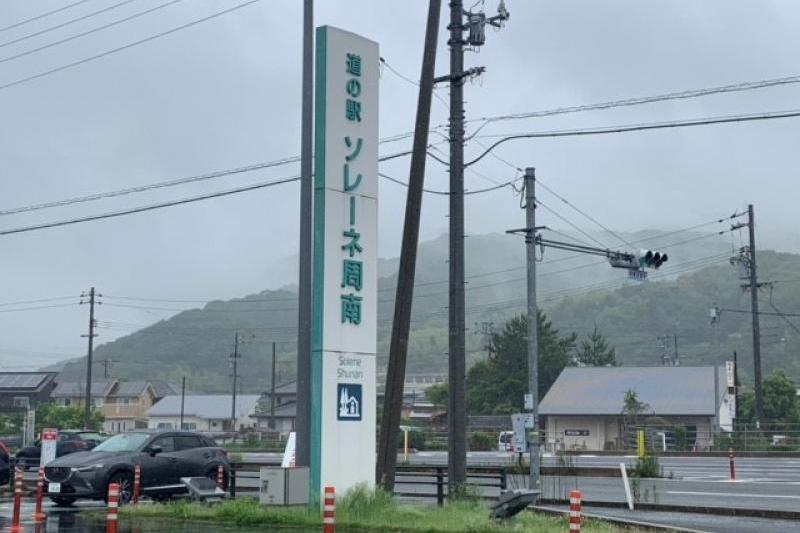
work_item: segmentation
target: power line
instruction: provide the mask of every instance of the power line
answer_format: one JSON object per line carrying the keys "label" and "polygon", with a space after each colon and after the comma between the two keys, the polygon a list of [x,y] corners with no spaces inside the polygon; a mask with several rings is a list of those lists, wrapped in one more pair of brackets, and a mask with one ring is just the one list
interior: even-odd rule
{"label": "power line", "polygon": [[740,122],[763,121],[768,120],[800,117],[800,110],[781,111],[752,114],[733,115],[674,121],[647,123],[567,130],[559,130],[513,134],[497,134],[481,136],[484,138],[503,137],[492,144],[478,156],[464,165],[469,167],[481,160],[500,145],[513,140],[536,138],[550,138],[574,136],[586,136],[633,132],[663,129],[668,129]]}
{"label": "power line", "polygon": [[166,201],[148,205],[111,212],[63,220],[25,226],[0,231],[1,236],[69,225],[86,222],[119,217],[127,215],[160,209],[184,204],[261,189],[284,184],[300,180],[299,175],[286,178],[278,179],[273,181],[261,182],[241,187],[174,200]]}
{"label": "power line", "polygon": [[134,47],[163,37],[208,21],[246,7],[259,1],[260,0],[250,0],[248,1],[210,15],[170,29],[124,45],[57,67],[1,85],[0,90],[6,89],[60,72]]}
{"label": "power line", "polygon": [[64,296],[62,297],[56,297],[37,299],[27,300],[23,300],[7,302],[0,302],[0,306],[5,306],[20,305],[40,303],[50,302],[71,299],[75,299],[75,296]]}
{"label": "power line", "polygon": [[630,245],[629,242],[588,214],[560,195],[537,178],[536,182],[540,186],[577,212],[613,236],[623,244]]}
{"label": "power line", "polygon": [[566,223],[571,227],[603,248],[608,248],[608,246],[600,241],[590,234],[582,229],[572,222],[545,204],[537,198],[536,203],[561,220]]}
{"label": "power line", "polygon": [[[0,59],[0,63],[11,61],[23,57],[66,43],[82,37],[90,35],[109,28],[135,19],[165,8],[182,1],[183,0],[170,0],[170,1],[131,15],[126,17],[74,35],[25,51]],[[4,46],[11,43],[6,43],[0,46]]]}
{"label": "power line", "polygon": [[74,306],[79,304],[76,301],[75,303],[57,304],[51,305],[37,306],[15,309],[0,309],[0,313],[19,312],[35,310],[49,309],[56,308],[61,308]]}
{"label": "power line", "polygon": [[122,6],[140,0],[125,0],[118,3],[87,14],[47,28],[1,43],[0,44],[0,48],[21,42],[32,38],[67,26],[72,24],[112,10]]}
{"label": "power line", "polygon": [[65,206],[79,203],[83,203],[127,195],[141,192],[191,183],[195,183],[221,177],[281,166],[290,163],[299,161],[298,157],[290,157],[267,162],[263,162],[230,169],[223,170],[144,185],[117,190],[75,197],[54,201],[0,210],[0,216],[40,210],[48,208]]}
{"label": "power line", "polygon": [[800,83],[800,76],[796,75],[779,78],[742,82],[734,84],[706,88],[686,90],[643,97],[622,99],[584,105],[562,107],[548,110],[535,111],[478,118],[466,122],[484,122],[473,135],[489,123],[500,121],[535,118],[594,110],[600,110],[612,108],[625,107],[672,100],[688,99],[717,94],[746,91],[783,85]]}
{"label": "power line", "polygon": [[63,11],[75,6],[88,2],[90,0],[80,0],[62,7],[18,22],[4,27],[0,28],[0,32],[15,28],[46,17]]}

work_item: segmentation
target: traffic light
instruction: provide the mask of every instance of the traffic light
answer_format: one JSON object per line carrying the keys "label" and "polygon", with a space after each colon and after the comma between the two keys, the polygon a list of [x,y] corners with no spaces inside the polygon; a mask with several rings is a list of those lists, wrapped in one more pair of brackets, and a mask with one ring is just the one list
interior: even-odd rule
{"label": "traffic light", "polygon": [[666,253],[649,250],[643,250],[638,251],[637,257],[640,268],[650,268],[657,269],[664,263],[668,261],[668,257]]}

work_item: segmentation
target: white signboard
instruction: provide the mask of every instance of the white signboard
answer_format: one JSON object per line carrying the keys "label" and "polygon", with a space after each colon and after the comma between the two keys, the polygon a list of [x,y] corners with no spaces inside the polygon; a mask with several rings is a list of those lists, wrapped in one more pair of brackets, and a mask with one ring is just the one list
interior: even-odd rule
{"label": "white signboard", "polygon": [[40,466],[44,466],[56,458],[56,451],[58,439],[58,429],[42,429],[41,445]]}
{"label": "white signboard", "polygon": [[351,33],[328,26],[317,28],[316,69],[313,328],[312,349],[312,425],[311,438],[310,501],[319,501],[324,486],[334,486],[340,494],[357,484],[374,485],[375,472],[377,287],[377,261],[378,73],[379,57],[377,43]]}
{"label": "white signboard", "polygon": [[281,466],[284,468],[294,468],[296,465],[296,432],[290,432],[285,448]]}
{"label": "white signboard", "polygon": [[734,362],[730,361],[726,361],[726,380],[728,388],[735,388],[735,381]]}

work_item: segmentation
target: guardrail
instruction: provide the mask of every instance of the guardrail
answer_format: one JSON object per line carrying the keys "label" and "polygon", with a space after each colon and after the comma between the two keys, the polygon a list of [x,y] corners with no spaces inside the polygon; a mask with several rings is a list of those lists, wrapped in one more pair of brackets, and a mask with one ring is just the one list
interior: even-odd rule
{"label": "guardrail", "polygon": [[[431,467],[397,466],[394,495],[416,498],[435,498],[438,505],[443,505],[448,495],[448,486],[447,466]],[[257,497],[260,487],[260,468],[268,466],[280,466],[279,462],[262,461],[264,462],[231,462],[230,491],[231,497]],[[467,469],[467,483],[476,488],[481,497],[496,497],[499,492],[508,489],[509,471],[506,467],[472,467]],[[422,490],[411,490],[416,487]],[[424,490],[427,486],[432,490]]]}

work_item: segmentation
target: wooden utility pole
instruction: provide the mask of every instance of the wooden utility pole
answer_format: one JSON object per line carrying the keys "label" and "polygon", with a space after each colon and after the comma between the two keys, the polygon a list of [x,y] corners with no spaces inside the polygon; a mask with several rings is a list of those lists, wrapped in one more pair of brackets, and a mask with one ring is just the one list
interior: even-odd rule
{"label": "wooden utility pole", "polygon": [[430,0],[426,31],[410,172],[405,214],[405,218],[391,340],[390,345],[382,419],[379,438],[376,471],[377,482],[387,491],[392,491],[394,486],[398,436],[403,394],[414,285],[427,149],[439,22],[442,0]]}

